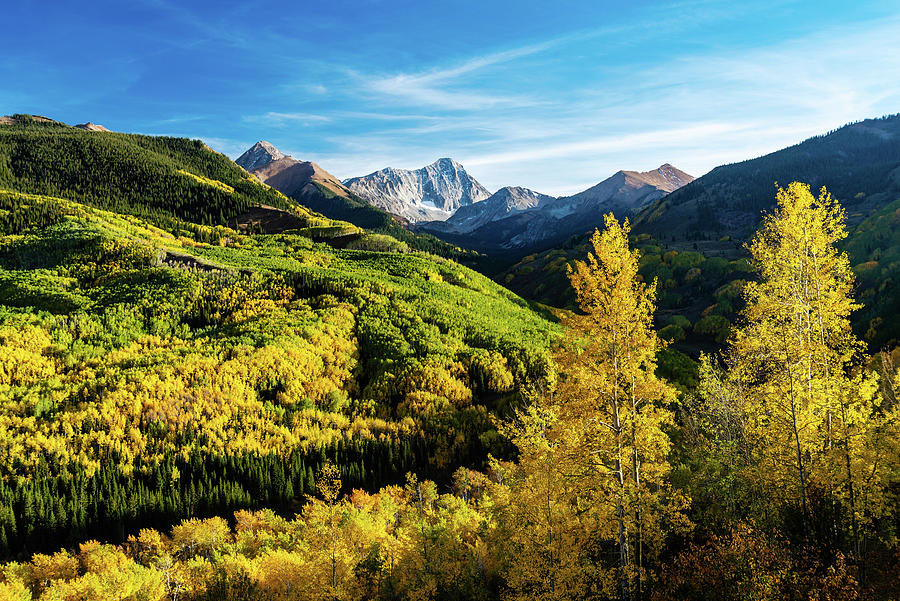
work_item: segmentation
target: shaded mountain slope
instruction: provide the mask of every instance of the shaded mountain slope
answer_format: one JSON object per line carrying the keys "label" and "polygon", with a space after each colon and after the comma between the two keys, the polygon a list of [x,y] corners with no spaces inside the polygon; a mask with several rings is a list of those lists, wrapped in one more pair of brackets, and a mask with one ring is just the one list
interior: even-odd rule
{"label": "shaded mountain slope", "polygon": [[808,182],[815,191],[824,185],[842,204],[848,213],[849,223],[852,227],[894,199],[893,195],[900,190],[900,179],[896,171],[900,164],[900,114],[877,119],[867,119],[761,157],[719,167],[644,209],[634,223],[634,230],[673,242],[716,240],[726,236],[746,240],[759,225],[761,212],[774,208],[774,182],[784,185],[792,181]]}

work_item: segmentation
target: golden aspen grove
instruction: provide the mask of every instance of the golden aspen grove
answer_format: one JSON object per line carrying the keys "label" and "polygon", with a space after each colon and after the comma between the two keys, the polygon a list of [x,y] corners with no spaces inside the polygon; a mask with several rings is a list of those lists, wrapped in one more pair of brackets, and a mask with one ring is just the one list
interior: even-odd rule
{"label": "golden aspen grove", "polygon": [[[311,211],[197,141],[82,130],[17,114],[0,134],[0,601],[475,600],[770,600],[839,601],[900,599],[900,350],[867,345],[852,321],[865,307],[847,251],[848,218],[836,197],[797,181],[774,189],[774,200],[739,259],[702,260],[699,252],[661,248],[631,220],[607,214],[578,258],[556,264],[566,275],[572,311],[526,300],[464,264],[485,267],[484,256],[408,229],[401,237]],[[657,310],[679,285],[706,294],[703,269],[715,280],[715,299],[694,326],[704,344],[680,346],[688,318]],[[246,221],[248,209],[271,211],[288,226],[264,233]],[[720,309],[725,302],[738,316],[732,324]]]}

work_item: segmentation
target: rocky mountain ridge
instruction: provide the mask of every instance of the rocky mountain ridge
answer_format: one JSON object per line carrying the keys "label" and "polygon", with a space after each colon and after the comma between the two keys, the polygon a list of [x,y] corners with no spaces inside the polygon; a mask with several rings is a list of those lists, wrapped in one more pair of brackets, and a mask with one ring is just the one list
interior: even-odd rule
{"label": "rocky mountain ridge", "polygon": [[724,238],[746,240],[757,230],[763,213],[774,208],[775,182],[783,186],[793,181],[807,182],[816,193],[823,186],[841,202],[847,212],[848,225],[852,226],[895,199],[900,192],[900,114],[855,122],[763,156],[717,167],[696,180],[646,207],[634,221],[634,231],[677,243],[699,244]]}
{"label": "rocky mountain ridge", "polygon": [[282,152],[266,141],[259,141],[239,157],[235,162],[255,176],[263,183],[272,187],[288,196],[302,201],[303,197],[322,195],[321,186],[335,196],[346,198],[351,196],[349,192],[338,179],[315,163],[308,161],[300,161]]}
{"label": "rocky mountain ridge", "polygon": [[389,167],[364,176],[346,179],[342,183],[351,191],[375,206],[413,222],[433,220],[442,221],[447,219],[462,206],[472,205],[491,197],[490,192],[469,174],[461,164],[450,158],[442,158],[418,170],[396,169]]}
{"label": "rocky mountain ridge", "polygon": [[487,199],[475,204],[462,206],[450,217],[445,221],[424,222],[421,226],[437,231],[465,234],[474,231],[491,222],[503,219],[520,212],[530,210],[553,201],[554,197],[539,193],[527,188],[508,186],[499,190]]}
{"label": "rocky mountain ridge", "polygon": [[284,158],[287,156],[267,141],[259,141],[241,155],[235,162],[249,172]]}

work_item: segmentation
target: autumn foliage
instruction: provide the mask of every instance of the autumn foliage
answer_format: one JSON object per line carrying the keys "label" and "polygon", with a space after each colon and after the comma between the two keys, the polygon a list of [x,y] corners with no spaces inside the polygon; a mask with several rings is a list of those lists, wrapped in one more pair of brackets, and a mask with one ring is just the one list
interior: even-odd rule
{"label": "autumn foliage", "polygon": [[658,282],[641,274],[641,253],[631,248],[629,224],[609,217],[591,239],[590,252],[567,271],[579,310],[560,314],[559,326],[495,283],[451,262],[428,255],[327,247],[300,233],[248,236],[222,228],[213,236],[174,234],[135,217],[109,213],[68,200],[0,192],[0,201],[32,228],[0,239],[0,545],[10,560],[0,567],[0,599],[252,600],[256,599],[573,600],[896,600],[900,477],[900,420],[894,352],[873,359],[853,333],[854,275],[839,245],[845,234],[843,210],[831,196],[795,182],[777,193],[778,204],[748,248],[755,279],[726,292],[743,303],[736,326],[715,329],[725,346],[701,355],[697,370],[676,385],[660,376],[667,343],[655,332]]}

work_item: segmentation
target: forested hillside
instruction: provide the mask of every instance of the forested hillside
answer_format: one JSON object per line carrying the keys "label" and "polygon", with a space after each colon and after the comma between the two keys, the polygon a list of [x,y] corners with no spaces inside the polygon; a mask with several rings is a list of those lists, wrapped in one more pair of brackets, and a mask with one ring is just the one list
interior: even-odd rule
{"label": "forested hillside", "polygon": [[[194,141],[87,131],[21,117],[0,129],[0,482],[0,600],[439,599],[749,599],[894,600],[900,578],[900,423],[898,351],[868,354],[865,346],[892,332],[895,204],[888,204],[847,233],[845,210],[831,197],[796,182],[781,190],[742,258],[674,248],[609,216],[589,240],[575,239],[564,249],[527,257],[504,276],[506,284],[563,309],[551,311],[446,258],[411,249],[404,241],[312,213]],[[252,217],[260,211],[282,211],[291,226],[261,234]],[[850,320],[869,324],[867,332],[854,335]]]}
{"label": "forested hillside", "polygon": [[272,189],[261,185],[226,157],[211,150],[198,140],[81,130],[58,122],[36,120],[27,115],[16,115],[12,124],[0,125],[0,189],[64,198],[116,212],[142,216],[158,225],[172,229],[182,222],[204,225],[223,225],[257,205],[270,206],[290,211],[314,225],[340,225],[316,215]]}
{"label": "forested hillside", "polygon": [[306,207],[334,219],[347,221],[374,233],[389,236],[413,249],[429,252],[460,261],[471,262],[478,260],[479,253],[444,241],[428,233],[413,232],[403,227],[396,217],[369,203],[348,191],[346,195],[338,195],[332,190],[316,182],[313,182],[308,186],[290,196]]}
{"label": "forested hillside", "polygon": [[680,245],[719,241],[723,236],[747,240],[759,225],[761,211],[773,209],[773,184],[797,180],[806,182],[816,189],[826,187],[845,207],[851,228],[900,195],[900,114],[876,119],[867,119],[761,157],[719,167],[659,200],[644,210],[635,220],[635,233],[647,233],[665,242],[674,242]]}
{"label": "forested hillside", "polygon": [[[657,310],[655,318],[660,335],[677,349],[696,357],[701,350],[715,350],[724,342],[743,305],[742,285],[755,277],[746,256],[737,258],[707,255],[695,250],[677,250],[644,234],[632,237],[632,243],[641,253],[638,273],[644,282],[657,282]],[[549,306],[573,310],[577,309],[577,300],[566,276],[567,270],[576,260],[583,260],[590,250],[589,237],[572,238],[559,248],[526,256],[496,278],[518,294]]]}
{"label": "forested hillside", "polygon": [[[498,436],[491,416],[507,414],[529,390],[549,385],[555,377],[547,346],[557,327],[514,295],[484,277],[445,259],[421,253],[369,251],[405,246],[389,237],[358,232],[341,249],[319,242],[356,227],[316,216],[248,178],[244,172],[195,142],[68,130],[60,125],[27,125],[1,133],[4,164],[12,166],[3,186],[65,194],[68,198],[10,190],[0,191],[0,346],[2,352],[0,438],[0,545],[5,555],[21,555],[93,537],[114,541],[144,525],[166,527],[179,517],[219,514],[241,507],[270,507],[290,512],[313,490],[313,473],[329,457],[338,465],[348,486],[377,487],[402,480],[408,470],[445,481],[458,465],[482,467],[489,453],[508,457],[512,448]],[[279,202],[307,225],[279,235],[247,235],[216,224],[256,202]],[[146,148],[165,148],[165,154],[145,172],[158,188],[138,186]],[[25,156],[34,156],[38,167],[21,166]],[[94,143],[94,134],[122,141]],[[177,200],[182,193],[195,195],[191,204]]]}
{"label": "forested hillside", "polygon": [[[656,369],[664,345],[652,326],[658,287],[640,276],[641,252],[630,247],[628,226],[610,216],[590,240],[590,253],[567,269],[578,310],[565,316],[551,362],[545,344],[557,331],[509,294],[474,273],[432,258],[331,249],[297,235],[233,237],[222,247],[174,239],[140,221],[61,200],[6,194],[34,214],[49,215],[26,234],[3,237],[5,277],[54,283],[70,305],[65,312],[43,302],[3,311],[5,496],[3,536],[24,559],[0,565],[0,593],[12,599],[555,599],[892,600],[897,598],[900,471],[900,413],[896,353],[868,358],[850,328],[854,274],[835,244],[845,236],[843,211],[832,198],[796,183],[778,191],[778,205],[749,247],[753,282],[741,286],[745,306],[718,354],[703,356],[695,384],[679,391]],[[158,278],[129,298],[122,293],[145,276]],[[491,454],[476,470],[455,467]],[[124,541],[111,546],[86,537]],[[438,484],[415,474],[436,473]]]}
{"label": "forested hillside", "polygon": [[[642,253],[639,275],[646,281],[658,281],[658,307],[656,323],[662,337],[671,342],[675,348],[695,356],[701,350],[710,350],[723,342],[743,306],[742,284],[754,278],[745,251],[733,242],[728,245],[735,249],[724,256],[693,250],[675,250],[670,243],[661,243],[644,234],[634,237],[633,242]],[[847,252],[857,278],[856,297],[864,304],[852,317],[853,329],[873,351],[895,348],[900,340],[900,325],[892,317],[900,308],[900,293],[897,254],[900,248],[897,230],[899,201],[895,201],[860,223],[840,245]],[[574,294],[566,279],[566,267],[586,255],[589,249],[586,236],[571,240],[561,247],[527,256],[497,276],[497,280],[521,296],[549,306],[573,310],[576,306]]]}

